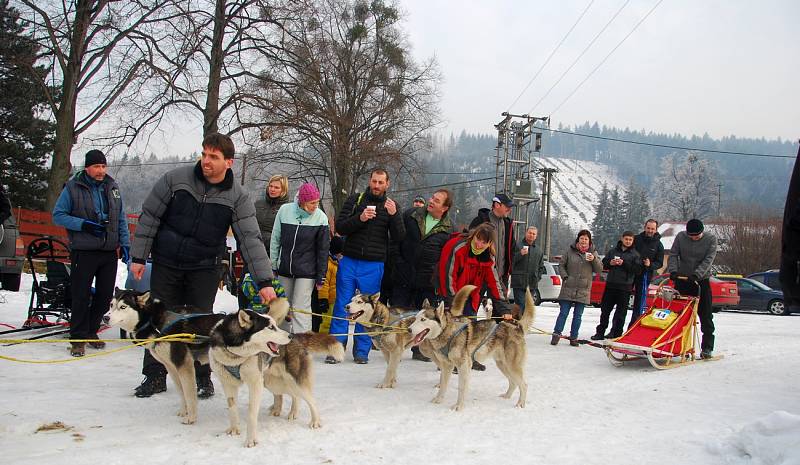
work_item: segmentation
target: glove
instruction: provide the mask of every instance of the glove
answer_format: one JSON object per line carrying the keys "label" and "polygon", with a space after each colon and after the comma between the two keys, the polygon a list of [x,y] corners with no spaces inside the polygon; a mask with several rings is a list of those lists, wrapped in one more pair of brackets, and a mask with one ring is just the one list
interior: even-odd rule
{"label": "glove", "polygon": [[697,274],[693,273],[692,273],[690,277],[691,280],[697,282],[699,282],[701,280],[699,276]]}
{"label": "glove", "polygon": [[120,249],[121,261],[126,265],[130,263],[130,247],[128,246],[121,246]]}
{"label": "glove", "polygon": [[319,306],[318,312],[321,313],[327,313],[329,309],[329,303],[328,299],[320,299],[319,302],[318,306]]}
{"label": "glove", "polygon": [[678,273],[673,271],[673,272],[670,273],[670,278],[673,282],[673,283],[677,281],[679,275],[678,274]]}
{"label": "glove", "polygon": [[89,233],[97,237],[102,237],[106,234],[106,230],[105,226],[89,220],[84,220],[81,225],[81,230],[85,232]]}

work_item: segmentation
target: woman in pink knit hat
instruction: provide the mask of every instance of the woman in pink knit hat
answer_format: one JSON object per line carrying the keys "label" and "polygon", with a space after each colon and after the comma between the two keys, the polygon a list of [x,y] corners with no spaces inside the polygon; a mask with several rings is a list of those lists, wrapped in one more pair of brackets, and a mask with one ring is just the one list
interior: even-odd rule
{"label": "woman in pink knit hat", "polygon": [[327,216],[319,207],[321,195],[316,186],[310,183],[304,183],[298,190],[295,201],[283,205],[278,211],[271,236],[270,255],[277,275],[284,288],[292,308],[303,312],[292,312],[292,322],[289,328],[292,333],[306,332],[311,330],[311,315],[307,312],[311,312],[311,296],[314,286],[321,287],[326,273],[330,236]]}

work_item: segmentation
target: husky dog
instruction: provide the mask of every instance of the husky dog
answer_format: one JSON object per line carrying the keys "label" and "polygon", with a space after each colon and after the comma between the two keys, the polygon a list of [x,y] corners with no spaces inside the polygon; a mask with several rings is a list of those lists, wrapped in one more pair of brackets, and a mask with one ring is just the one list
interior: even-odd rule
{"label": "husky dog", "polygon": [[[184,306],[169,308],[164,302],[152,297],[150,292],[142,292],[117,289],[110,305],[109,324],[117,326],[129,333],[131,338],[140,339],[152,339],[173,334],[186,333],[208,336],[213,326],[223,319],[224,314],[193,313],[194,307]],[[196,422],[197,414],[197,398],[194,360],[203,364],[208,363],[209,342],[201,340],[197,343],[163,342],[150,343],[144,346],[149,349],[154,358],[165,366],[168,373],[181,394],[181,408],[178,413],[184,424],[192,424]]]}
{"label": "husky dog", "polygon": [[[313,429],[321,427],[321,422],[316,404],[313,397],[313,360],[311,354],[316,353],[329,355],[338,361],[344,360],[344,347],[336,338],[327,334],[309,332],[293,334],[291,341],[287,344],[280,347],[279,354],[271,359],[263,371],[263,386],[272,392],[274,401],[270,411],[272,416],[281,416],[284,394],[290,395],[292,402],[287,419],[292,420],[297,418],[300,397],[304,400],[309,408],[311,416],[309,427]],[[279,325],[284,320],[286,313],[271,307],[268,313]]]}
{"label": "husky dog", "polygon": [[[360,293],[355,295],[345,307],[350,321],[354,323],[358,323],[375,332],[392,331],[398,328],[402,328],[403,332],[394,332],[387,334],[376,334],[372,336],[373,342],[382,352],[387,363],[387,367],[383,381],[375,386],[379,388],[394,388],[397,381],[397,369],[401,360],[402,354],[413,338],[410,332],[405,330],[414,322],[416,312],[405,315],[398,309],[388,307],[379,301],[380,294],[364,294]],[[427,344],[420,347],[423,352],[427,352]]]}
{"label": "husky dog", "polygon": [[440,369],[441,373],[438,391],[432,402],[441,403],[444,398],[453,367],[457,367],[459,376],[459,389],[457,401],[452,408],[457,411],[463,409],[470,376],[473,359],[482,362],[491,355],[494,359],[497,366],[509,381],[508,389],[501,397],[510,398],[514,391],[519,387],[519,397],[516,407],[525,407],[528,386],[523,375],[526,358],[526,346],[524,337],[534,318],[535,308],[529,288],[526,293],[525,312],[520,322],[482,320],[478,321],[462,317],[463,305],[476,286],[467,285],[460,289],[454,298],[450,312],[445,311],[443,303],[436,308],[426,306],[417,315],[415,321],[409,327],[412,337],[411,344],[419,344],[427,340],[432,346],[431,357]]}
{"label": "husky dog", "polygon": [[[221,382],[226,396],[229,414],[230,426],[226,432],[231,435],[240,433],[238,409],[236,403],[239,387],[246,383],[249,391],[249,403],[245,447],[254,447],[258,441],[257,423],[261,397],[263,390],[263,371],[269,362],[269,357],[277,357],[281,346],[288,344],[291,338],[290,334],[279,328],[271,316],[259,314],[251,310],[240,310],[236,313],[228,315],[214,326],[210,334],[210,352],[212,369]],[[289,303],[284,299],[274,299],[270,307],[282,306],[288,311]]]}

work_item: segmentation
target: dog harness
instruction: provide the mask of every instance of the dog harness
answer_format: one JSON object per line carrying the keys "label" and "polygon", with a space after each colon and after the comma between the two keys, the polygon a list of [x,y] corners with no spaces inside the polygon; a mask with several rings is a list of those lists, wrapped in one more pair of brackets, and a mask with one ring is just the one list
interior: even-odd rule
{"label": "dog harness", "polygon": [[[240,364],[236,365],[228,365],[222,364],[222,365],[228,373],[239,381],[242,381],[241,376],[240,369],[241,371],[241,365],[247,361],[247,359]],[[263,352],[258,354],[259,370],[263,371],[265,365],[271,365],[272,359],[275,358]]]}
{"label": "dog harness", "polygon": [[469,322],[467,322],[452,334],[448,341],[446,345],[439,350],[445,357],[449,356],[451,345],[455,337],[459,335],[462,332],[469,326]]}
{"label": "dog harness", "polygon": [[[377,326],[381,326],[382,328],[394,326],[394,325],[407,319],[417,314],[417,312],[410,311],[401,314],[396,318],[388,323],[380,323],[376,322],[371,325]],[[385,334],[377,334],[371,337],[377,340],[379,344],[381,339]]]}

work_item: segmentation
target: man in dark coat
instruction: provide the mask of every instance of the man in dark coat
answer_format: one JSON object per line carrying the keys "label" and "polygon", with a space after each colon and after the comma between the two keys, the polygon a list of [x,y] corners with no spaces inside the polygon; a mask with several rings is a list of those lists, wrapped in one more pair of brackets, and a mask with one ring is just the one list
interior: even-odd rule
{"label": "man in dark coat", "polygon": [[644,285],[645,280],[649,283],[655,272],[663,266],[664,254],[664,248],[661,242],[661,235],[657,232],[658,222],[654,219],[648,219],[645,224],[642,232],[635,236],[634,241],[634,246],[641,257],[642,261],[642,267],[635,279],[634,300],[631,319],[627,328],[629,328],[637,321],[641,314],[646,301],[647,286]]}
{"label": "man in dark coat", "polygon": [[[625,231],[617,245],[610,249],[602,260],[603,265],[608,271],[605,288],[601,301],[601,315],[599,324],[596,328],[596,333],[590,339],[597,340],[618,338],[622,335],[625,318],[635,277],[641,271],[642,263],[640,255],[633,246],[634,240],[634,233],[630,231]],[[609,322],[609,318],[615,306],[612,325],[609,335],[604,335]]]}
{"label": "man in dark coat", "polygon": [[794,313],[800,313],[800,149],[798,153],[789,187],[785,205],[782,236],[782,248],[780,270],[779,276],[786,305],[789,312]]}
{"label": "man in dark coat", "polygon": [[[118,254],[120,248],[122,260],[127,264],[129,260],[130,241],[127,221],[118,184],[106,172],[106,157],[100,150],[90,150],[85,157],[85,168],[67,182],[53,209],[53,224],[65,227],[69,236],[71,267],[70,273],[72,302],[70,324],[70,339],[98,339],[97,333],[104,314],[108,312],[116,278]],[[72,342],[71,356],[82,357],[85,352],[85,342]],[[95,348],[103,348],[105,344],[101,341],[88,343]],[[96,284],[94,296],[90,299],[92,281]]]}
{"label": "man in dark coat", "polygon": [[[342,258],[339,262],[336,287],[336,300],[332,315],[339,318],[331,320],[330,334],[344,334],[336,338],[344,344],[347,342],[348,321],[341,319],[346,317],[345,305],[349,303],[358,288],[359,292],[372,294],[379,292],[387,255],[389,239],[399,242],[405,238],[405,229],[397,204],[386,195],[391,182],[388,173],[382,169],[375,169],[371,174],[368,189],[364,192],[351,195],[345,202],[337,217],[335,224],[337,232],[345,238]],[[353,353],[355,363],[366,365],[372,343],[370,336],[364,334],[363,325],[355,324],[355,331],[363,334],[354,336]],[[332,357],[327,359],[325,363],[337,363]]]}
{"label": "man in dark coat", "polygon": [[539,280],[545,271],[543,256],[543,249],[537,246],[536,241],[538,233],[538,228],[531,226],[526,229],[524,240],[514,250],[511,280],[511,286],[515,303],[520,306],[520,311],[524,314],[525,307],[524,303],[526,288],[529,287],[533,295],[536,295]]}

